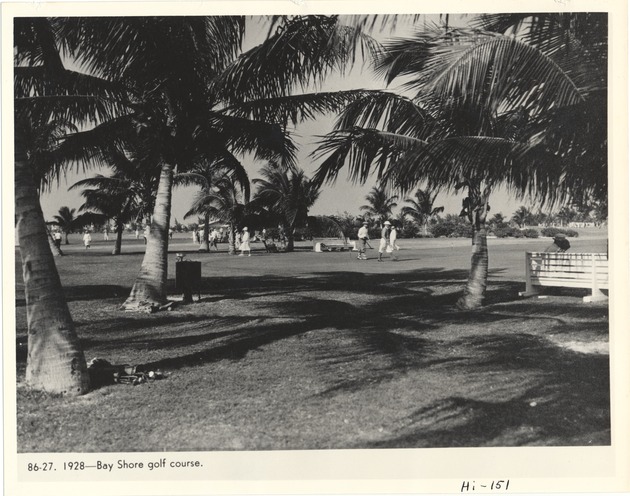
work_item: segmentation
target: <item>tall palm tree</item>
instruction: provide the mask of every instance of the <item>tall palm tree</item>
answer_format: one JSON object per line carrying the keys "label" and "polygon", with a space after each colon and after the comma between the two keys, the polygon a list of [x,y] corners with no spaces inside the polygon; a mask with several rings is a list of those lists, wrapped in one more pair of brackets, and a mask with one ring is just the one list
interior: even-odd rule
{"label": "tall palm tree", "polygon": [[200,187],[200,191],[193,199],[193,205],[189,211],[185,214],[185,218],[194,215],[203,215],[203,229],[204,235],[199,249],[209,252],[210,248],[208,236],[211,216],[211,210],[208,209],[204,210],[203,205],[206,205],[205,199],[212,194],[217,182],[223,181],[226,176],[231,177],[242,187],[244,198],[249,198],[250,195],[248,174],[240,162],[236,161],[227,162],[214,162],[205,160],[195,165],[187,172],[179,173],[175,175],[174,182],[175,186],[190,186],[195,185]]}
{"label": "tall palm tree", "polygon": [[283,228],[287,238],[286,251],[294,251],[295,233],[296,228],[307,225],[308,221],[308,212],[320,195],[320,187],[310,180],[302,169],[296,168],[287,168],[275,163],[270,163],[258,172],[263,176],[253,181],[257,186],[256,194],[252,202],[252,208],[263,208],[276,217]]}
{"label": "tall palm tree", "polygon": [[361,206],[360,209],[364,214],[375,221],[380,224],[391,218],[393,209],[397,206],[398,195],[390,196],[383,185],[373,187],[366,196],[367,204]]}
{"label": "tall palm tree", "polygon": [[[473,247],[470,272],[463,296],[458,303],[459,308],[476,308],[483,303],[488,277],[488,255],[485,224],[489,209],[489,196],[501,183],[521,197],[527,195],[541,203],[569,197],[575,185],[581,194],[600,191],[605,183],[605,174],[595,175],[590,182],[586,179],[589,166],[579,167],[580,173],[569,170],[576,159],[575,151],[596,158],[596,168],[606,170],[601,150],[606,148],[605,132],[586,137],[584,144],[574,145],[593,122],[601,122],[605,78],[591,56],[580,57],[591,45],[572,45],[561,51],[558,33],[565,33],[563,40],[573,37],[567,30],[595,30],[597,35],[579,37],[597,45],[596,53],[605,55],[605,31],[601,31],[605,16],[570,14],[578,22],[558,23],[556,16],[529,16],[540,29],[507,35],[496,32],[442,29],[389,43],[377,65],[389,81],[404,76],[406,86],[417,92],[414,99],[386,92],[367,96],[350,104],[338,122],[337,129],[326,138],[318,153],[327,155],[316,176],[320,180],[334,180],[346,161],[350,167],[350,175],[365,180],[375,167],[379,177],[407,191],[423,181],[431,188],[467,192],[461,212],[473,225]],[[540,31],[556,33],[549,44]],[[572,125],[562,129],[558,122],[574,118]],[[520,16],[512,25],[516,26],[524,17]]]}
{"label": "tall palm tree", "polygon": [[28,332],[28,346],[26,381],[32,388],[69,395],[83,394],[89,390],[89,378],[85,360],[63,292],[55,263],[48,245],[48,235],[39,199],[41,180],[51,180],[67,163],[85,163],[85,155],[66,150],[59,134],[51,145],[49,157],[36,163],[46,166],[34,171],[29,135],[53,122],[63,121],[69,125],[91,123],[110,118],[118,112],[119,106],[112,97],[121,95],[119,89],[90,76],[66,70],[60,56],[54,29],[49,18],[14,18],[14,72],[15,204],[16,230],[22,262],[26,301]]}
{"label": "tall palm tree", "polygon": [[429,221],[444,210],[443,206],[437,207],[433,207],[438,193],[432,194],[428,191],[417,189],[413,198],[406,198],[405,202],[410,204],[410,206],[405,206],[401,209],[401,213],[405,216],[411,217],[418,226],[422,228],[425,236],[427,235]]}
{"label": "tall palm tree", "polygon": [[[199,160],[236,160],[235,155],[252,151],[257,159],[274,159],[290,166],[295,160],[295,146],[285,131],[287,126],[311,117],[316,113],[331,110],[356,97],[355,93],[318,93],[290,96],[296,87],[307,88],[309,84],[319,82],[327,73],[342,68],[353,56],[358,38],[358,29],[343,28],[336,17],[312,16],[274,19],[275,30],[261,45],[241,54],[241,46],[245,25],[244,17],[215,17],[113,18],[83,18],[63,19],[59,31],[69,54],[90,71],[114,81],[126,82],[130,92],[134,112],[104,127],[105,131],[134,127],[138,135],[151,142],[160,152],[161,176],[145,256],[138,276],[124,307],[130,309],[160,305],[166,301],[166,263],[173,171],[185,172]],[[88,133],[97,136],[102,129],[94,129]]]}

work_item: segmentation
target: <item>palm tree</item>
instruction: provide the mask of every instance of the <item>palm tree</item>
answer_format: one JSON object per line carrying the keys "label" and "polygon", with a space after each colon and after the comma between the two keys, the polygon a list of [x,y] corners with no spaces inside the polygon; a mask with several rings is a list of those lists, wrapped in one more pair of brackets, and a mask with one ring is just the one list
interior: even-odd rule
{"label": "palm tree", "polygon": [[114,172],[109,178],[100,174],[78,181],[68,189],[84,188],[81,193],[86,202],[79,209],[101,215],[104,219],[114,219],[116,238],[111,255],[117,255],[121,254],[122,238],[125,224],[131,221],[137,222],[150,216],[154,208],[158,177],[149,150],[134,150],[127,142],[127,150],[118,150],[114,148],[108,150],[105,160]]}
{"label": "palm tree", "polygon": [[145,255],[139,274],[124,307],[128,309],[159,306],[166,301],[166,263],[173,171],[185,172],[200,160],[236,160],[235,155],[252,151],[257,159],[275,159],[289,166],[295,162],[295,146],[285,131],[287,126],[311,117],[317,113],[331,110],[356,97],[355,93],[319,93],[290,96],[296,87],[304,88],[334,70],[342,68],[352,58],[358,38],[356,29],[343,28],[336,17],[315,16],[273,19],[274,32],[262,44],[239,56],[245,25],[244,17],[76,18],[63,20],[58,31],[70,55],[92,72],[128,85],[134,111],[103,128],[90,131],[83,141],[99,134],[125,129],[152,143],[152,147],[159,150],[161,171],[158,193]]}
{"label": "palm tree", "polygon": [[528,224],[532,224],[533,216],[531,211],[524,206],[520,206],[514,213],[511,220],[517,224],[521,228]]}
{"label": "palm tree", "polygon": [[206,205],[206,198],[213,193],[216,183],[222,180],[227,176],[231,177],[242,187],[244,198],[249,198],[250,193],[249,188],[249,179],[246,171],[240,162],[234,161],[230,163],[222,162],[213,162],[206,160],[195,165],[188,172],[176,174],[173,182],[177,186],[190,186],[195,185],[200,187],[200,192],[193,198],[193,205],[189,211],[185,214],[185,218],[194,215],[203,215],[202,223],[204,235],[199,249],[209,252],[210,247],[208,238],[211,214],[211,210],[204,210],[203,205]]}
{"label": "palm tree", "polygon": [[270,163],[258,172],[264,177],[253,181],[257,186],[256,195],[252,202],[251,208],[263,208],[276,217],[286,233],[287,241],[286,251],[294,251],[294,237],[296,228],[308,225],[308,211],[320,196],[320,188],[307,177],[302,169],[296,168],[286,168],[274,163]]}
{"label": "palm tree", "polygon": [[[337,130],[327,136],[319,150],[319,155],[327,155],[316,176],[319,181],[333,181],[347,161],[351,176],[365,181],[375,167],[380,178],[407,191],[424,181],[432,190],[466,191],[461,214],[473,225],[473,247],[471,269],[463,297],[458,302],[459,308],[476,308],[483,303],[488,277],[488,255],[485,224],[489,209],[489,196],[501,183],[520,197],[528,195],[534,200],[552,202],[571,195],[575,186],[580,194],[598,192],[605,186],[605,174],[598,174],[588,183],[585,164],[578,172],[570,170],[578,152],[596,158],[596,168],[606,167],[601,151],[606,145],[605,136],[586,137],[583,145],[573,145],[593,122],[600,122],[605,110],[601,96],[605,92],[604,75],[593,64],[592,54],[581,58],[579,54],[590,49],[588,44],[556,49],[561,45],[558,33],[564,33],[562,40],[573,37],[569,30],[595,30],[596,54],[605,52],[605,30],[600,32],[606,16],[570,14],[576,22],[561,22],[553,15],[528,16],[540,29],[507,35],[494,32],[442,29],[389,43],[377,66],[390,82],[401,75],[406,78],[406,86],[417,91],[413,100],[387,92],[367,96],[350,104],[337,123]],[[558,132],[560,119],[575,118],[572,125]],[[549,44],[541,31],[556,33]],[[523,21],[521,15],[511,26]],[[589,40],[589,35],[582,35],[580,40]]]}
{"label": "palm tree", "polygon": [[375,220],[379,225],[391,218],[393,209],[397,206],[398,195],[389,196],[389,195],[384,186],[374,186],[366,196],[367,204],[361,206],[360,209],[366,216]]}
{"label": "palm tree", "polygon": [[225,174],[214,180],[214,185],[211,189],[198,192],[194,199],[189,211],[185,214],[185,218],[195,215],[207,216],[228,224],[228,254],[234,255],[236,251],[235,246],[236,232],[240,224],[246,215],[249,198],[249,183],[231,174]]}
{"label": "palm tree", "polygon": [[111,97],[121,94],[117,88],[87,75],[66,70],[60,56],[53,27],[49,18],[14,18],[14,93],[15,181],[16,229],[23,269],[28,325],[28,347],[26,382],[33,388],[57,393],[73,395],[89,391],[89,378],[85,360],[63,292],[55,263],[48,245],[48,233],[39,201],[40,186],[44,180],[50,182],[63,166],[73,161],[85,164],[85,155],[65,149],[61,134],[49,143],[47,159],[34,161],[43,167],[33,168],[33,157],[30,137],[39,133],[33,132],[56,122],[63,122],[65,127],[108,119],[118,111],[119,106],[111,101]]}
{"label": "palm tree", "polygon": [[424,236],[426,236],[428,232],[428,227],[429,221],[444,210],[444,206],[434,207],[435,200],[437,196],[437,192],[432,196],[430,192],[420,189],[416,189],[415,198],[406,198],[405,202],[410,203],[412,206],[405,206],[401,209],[401,213],[405,216],[409,216],[415,221],[418,226],[422,227]]}
{"label": "palm tree", "polygon": [[54,220],[49,223],[58,227],[64,234],[64,242],[67,246],[69,244],[68,235],[74,231],[83,227],[77,216],[75,216],[76,208],[71,209],[67,206],[61,206],[57,214],[53,216]]}

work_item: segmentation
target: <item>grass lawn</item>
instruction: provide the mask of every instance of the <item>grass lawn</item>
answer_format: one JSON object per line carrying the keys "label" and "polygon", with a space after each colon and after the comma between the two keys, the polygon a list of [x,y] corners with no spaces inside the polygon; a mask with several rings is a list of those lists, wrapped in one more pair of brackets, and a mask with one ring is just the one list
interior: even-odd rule
{"label": "grass lawn", "polygon": [[[165,371],[167,379],[137,386],[119,385],[105,386],[79,398],[61,398],[28,390],[23,384],[26,355],[26,316],[18,249],[16,255],[18,452],[92,452],[291,449],[610,445],[608,305],[582,303],[583,290],[551,289],[546,299],[519,299],[517,292],[524,289],[524,250],[542,250],[548,240],[490,240],[490,279],[487,305],[474,313],[454,310],[466,279],[470,261],[470,240],[401,240],[400,262],[376,263],[373,259],[364,262],[347,253],[316,254],[305,249],[289,254],[264,254],[256,243],[252,257],[231,257],[223,252],[198,255],[187,237],[172,240],[169,271],[173,299],[182,298],[174,292],[175,252],[191,250],[187,258],[203,261],[202,301],[154,314],[136,314],[119,311],[139,270],[143,248],[141,242],[126,239],[121,257],[109,256],[113,242],[98,241],[86,252],[76,239],[56,261],[87,360],[97,356],[116,364],[132,364]],[[606,251],[606,237],[594,235],[572,240],[572,251]]]}

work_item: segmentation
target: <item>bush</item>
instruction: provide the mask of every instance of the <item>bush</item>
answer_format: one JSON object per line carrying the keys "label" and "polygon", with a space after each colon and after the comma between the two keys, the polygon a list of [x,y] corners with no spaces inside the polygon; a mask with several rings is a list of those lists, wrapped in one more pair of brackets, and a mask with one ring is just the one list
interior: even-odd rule
{"label": "bush", "polygon": [[563,232],[562,231],[561,229],[553,227],[546,227],[542,229],[541,230],[541,235],[544,237],[553,237],[559,233]]}
{"label": "bush", "polygon": [[[494,230],[494,235],[499,238],[514,237],[522,237],[522,234],[519,229],[508,226],[504,227],[499,227]],[[520,236],[515,233],[519,232]]]}
{"label": "bush", "polygon": [[525,229],[521,231],[525,238],[538,238],[539,236],[539,231],[536,229],[528,228],[530,229]]}
{"label": "bush", "polygon": [[435,237],[472,237],[472,226],[467,221],[460,217],[450,214],[443,218],[439,218],[437,222],[434,225],[430,226],[430,233]]}
{"label": "bush", "polygon": [[563,234],[568,237],[578,237],[578,232],[574,230],[570,229],[561,229],[553,227],[546,227],[541,230],[541,235],[544,237],[553,237],[559,234]]}

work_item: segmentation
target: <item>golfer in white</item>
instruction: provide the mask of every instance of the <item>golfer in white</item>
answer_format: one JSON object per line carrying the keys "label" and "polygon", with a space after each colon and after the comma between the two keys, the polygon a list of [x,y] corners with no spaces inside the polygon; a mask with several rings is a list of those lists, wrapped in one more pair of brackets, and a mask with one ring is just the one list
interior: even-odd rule
{"label": "golfer in white", "polygon": [[385,251],[389,243],[389,236],[391,223],[389,221],[385,221],[381,233],[381,237],[379,247],[378,262],[383,262],[382,255]]}
{"label": "golfer in white", "polygon": [[251,252],[249,240],[250,240],[250,235],[246,226],[245,228],[244,226],[240,244],[240,248],[241,252],[239,256],[244,256],[244,252],[246,251],[248,252],[248,256],[251,256]]}
{"label": "golfer in white", "polygon": [[363,260],[367,260],[366,253],[367,242],[369,241],[368,226],[368,222],[364,221],[361,227],[358,232],[359,249],[359,253],[357,259]]}
{"label": "golfer in white", "polygon": [[396,243],[397,239],[397,230],[395,226],[392,226],[389,238],[389,246],[386,250],[391,253],[391,257],[393,261],[397,261],[398,257],[397,252],[400,248]]}

